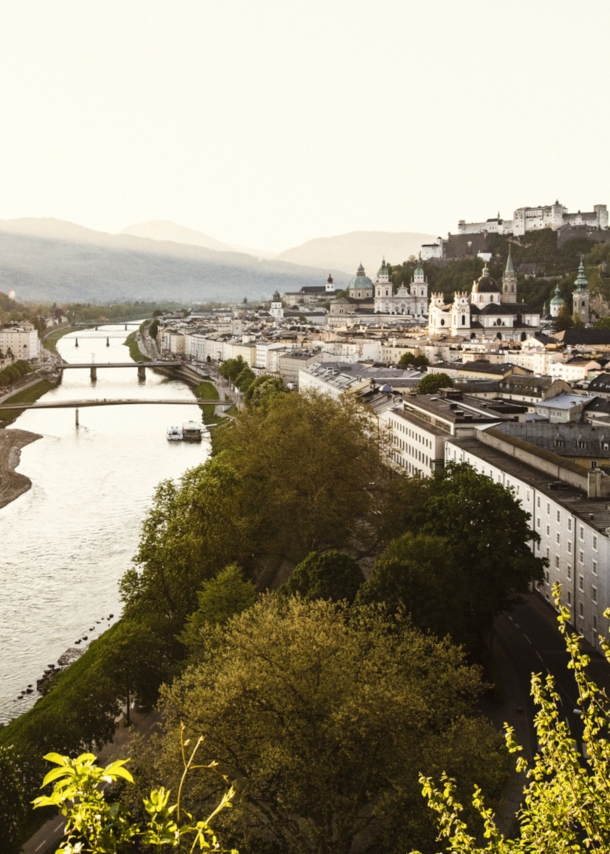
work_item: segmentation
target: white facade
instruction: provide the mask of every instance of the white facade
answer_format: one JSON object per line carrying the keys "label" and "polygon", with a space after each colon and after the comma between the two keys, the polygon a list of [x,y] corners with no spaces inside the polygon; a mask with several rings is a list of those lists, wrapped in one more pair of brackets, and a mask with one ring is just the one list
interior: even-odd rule
{"label": "white facade", "polygon": [[27,361],[39,358],[40,354],[40,341],[37,330],[29,323],[19,327],[9,327],[0,329],[0,351],[6,357],[9,352],[12,354],[15,360],[23,360]]}
{"label": "white facade", "polygon": [[391,447],[392,460],[397,467],[403,470],[409,475],[417,475],[427,477],[432,475],[439,461],[443,462],[444,452],[444,445],[448,435],[419,419],[406,409],[391,408],[379,414],[379,423],[388,430]]}
{"label": "white facade", "polygon": [[420,263],[416,268],[410,285],[402,285],[394,291],[394,287],[390,281],[388,268],[384,260],[378,273],[375,285],[375,302],[374,309],[376,313],[407,315],[423,317],[428,314],[428,286],[423,269]]}
{"label": "white facade", "polygon": [[458,224],[458,234],[494,233],[505,235],[523,235],[528,232],[548,228],[557,230],[565,225],[576,226],[585,226],[602,229],[608,228],[608,211],[606,205],[593,205],[593,212],[585,212],[569,213],[567,209],[557,201],[553,205],[534,207],[523,207],[514,211],[513,220],[504,220],[499,217],[489,219],[483,222],[475,222],[467,223],[462,219]]}
{"label": "white facade", "polygon": [[[537,556],[546,557],[549,562],[541,592],[550,602],[552,585],[558,581],[562,586],[562,603],[571,610],[575,627],[591,643],[596,647],[598,633],[607,633],[608,624],[602,614],[609,607],[610,541],[602,524],[601,531],[593,522],[596,516],[595,503],[589,506],[594,510],[589,514],[584,501],[570,501],[562,496],[563,489],[551,494],[542,484],[546,478],[528,477],[529,467],[516,465],[510,457],[498,453],[488,455],[484,444],[470,441],[467,448],[458,440],[448,439],[445,446],[445,461],[466,462],[478,472],[513,490],[515,497],[531,517],[530,525],[541,538],[535,552]],[[506,466],[501,460],[506,456]]]}

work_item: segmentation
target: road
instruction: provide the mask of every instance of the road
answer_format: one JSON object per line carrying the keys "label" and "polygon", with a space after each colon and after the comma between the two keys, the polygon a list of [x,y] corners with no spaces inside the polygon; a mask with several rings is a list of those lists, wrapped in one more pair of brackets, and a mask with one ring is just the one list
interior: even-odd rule
{"label": "road", "polygon": [[[579,717],[573,713],[577,706],[578,692],[572,673],[567,667],[569,658],[564,641],[557,628],[556,613],[553,607],[537,594],[531,594],[526,597],[526,601],[510,614],[502,615],[495,623],[495,657],[501,671],[504,684],[505,704],[515,717],[522,718],[525,724],[518,727],[522,738],[527,738],[527,743],[522,745],[530,758],[537,747],[533,723],[535,708],[530,695],[531,673],[552,673],[561,701],[563,718],[567,719],[575,736],[580,734]],[[602,655],[583,641],[583,649],[591,658],[590,674],[601,685],[610,689],[610,669]]]}

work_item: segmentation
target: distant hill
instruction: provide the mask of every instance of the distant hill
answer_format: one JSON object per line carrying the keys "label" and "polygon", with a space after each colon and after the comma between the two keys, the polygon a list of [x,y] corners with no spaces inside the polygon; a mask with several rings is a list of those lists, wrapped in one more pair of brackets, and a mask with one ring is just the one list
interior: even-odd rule
{"label": "distant hill", "polygon": [[147,222],[130,226],[122,230],[120,234],[198,246],[217,251],[235,251],[245,253],[256,258],[270,258],[275,257],[275,253],[248,248],[236,245],[223,243],[203,233],[165,220]]}
{"label": "distant hill", "polygon": [[389,263],[397,265],[408,259],[410,255],[417,255],[422,244],[435,240],[436,236],[420,233],[396,232],[357,231],[329,238],[317,238],[279,254],[276,259],[302,265],[331,270],[338,269],[354,276],[360,262],[364,265],[367,274],[374,280],[383,258]]}
{"label": "distant hill", "polygon": [[[151,239],[123,234],[113,235],[84,228],[75,224],[51,219],[0,220],[0,291],[7,293],[14,290],[18,300],[69,302],[100,302],[166,299],[191,303],[213,300],[227,301],[270,297],[277,288],[281,292],[324,283],[329,271],[325,268],[318,270],[277,260],[259,260],[243,253],[218,251],[200,246]],[[333,273],[339,286],[344,286],[350,278],[336,269]]]}

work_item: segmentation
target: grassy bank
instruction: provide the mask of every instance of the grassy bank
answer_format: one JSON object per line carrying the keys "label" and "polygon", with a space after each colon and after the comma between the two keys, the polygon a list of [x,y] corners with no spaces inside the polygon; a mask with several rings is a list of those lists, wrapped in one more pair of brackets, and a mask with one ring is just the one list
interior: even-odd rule
{"label": "grassy bank", "polygon": [[134,362],[145,362],[150,361],[150,358],[141,353],[136,338],[136,332],[134,331],[128,335],[124,343],[129,349],[130,356]]}
{"label": "grassy bank", "polygon": [[[215,386],[211,382],[205,381],[199,384],[194,390],[196,397],[200,399],[208,399],[219,400],[219,394]],[[215,415],[215,405],[211,404],[206,404],[201,406],[203,420],[205,424],[216,424],[223,420],[222,417]]]}
{"label": "grassy bank", "polygon": [[77,328],[72,326],[68,326],[54,331],[42,339],[43,346],[52,353],[59,356],[57,349],[57,343],[60,338],[73,331]]}
{"label": "grassy bank", "polygon": [[[16,393],[6,400],[5,403],[33,403],[49,391],[55,387],[54,384],[45,379],[31,386]],[[17,418],[25,410],[3,409],[0,407],[0,423],[4,423],[9,422]]]}

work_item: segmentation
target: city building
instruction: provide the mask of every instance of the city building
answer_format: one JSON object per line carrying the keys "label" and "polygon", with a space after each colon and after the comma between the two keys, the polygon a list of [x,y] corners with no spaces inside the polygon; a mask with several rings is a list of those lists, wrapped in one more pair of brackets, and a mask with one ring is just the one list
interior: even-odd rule
{"label": "city building", "polygon": [[0,328],[0,352],[5,358],[28,361],[40,358],[40,340],[37,331],[33,325],[29,323],[23,323],[18,326],[12,326]]}
{"label": "city building", "polygon": [[423,269],[420,262],[415,269],[410,285],[403,284],[395,290],[389,278],[389,270],[384,258],[378,273],[374,288],[375,292],[374,309],[376,313],[390,314],[409,315],[416,317],[425,317],[428,313],[428,286]]}

